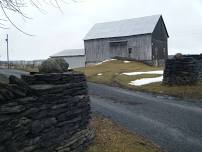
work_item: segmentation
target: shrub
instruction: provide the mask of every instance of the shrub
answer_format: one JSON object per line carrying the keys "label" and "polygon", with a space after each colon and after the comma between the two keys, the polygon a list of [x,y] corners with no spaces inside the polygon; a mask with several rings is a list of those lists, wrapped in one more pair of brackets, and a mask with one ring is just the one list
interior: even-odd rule
{"label": "shrub", "polygon": [[56,59],[52,58],[50,58],[46,60],[40,65],[42,66],[39,66],[39,73],[58,73],[67,72],[68,70],[69,65],[65,60],[60,58]]}
{"label": "shrub", "polygon": [[180,59],[184,56],[180,53],[177,53],[174,57],[176,59]]}

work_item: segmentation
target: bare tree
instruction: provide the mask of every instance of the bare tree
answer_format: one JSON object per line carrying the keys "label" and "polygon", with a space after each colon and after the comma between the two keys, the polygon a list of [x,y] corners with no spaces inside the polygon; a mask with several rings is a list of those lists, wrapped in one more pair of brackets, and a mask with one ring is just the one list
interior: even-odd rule
{"label": "bare tree", "polygon": [[[4,16],[2,17],[0,17],[0,28],[3,29],[7,29],[6,22],[10,22],[14,27],[23,33],[27,35],[31,35],[25,32],[17,26],[16,25],[10,18],[7,12],[8,11],[12,11],[12,12],[20,15],[24,18],[27,19],[31,19],[28,16],[27,17],[23,11],[23,7],[24,8],[31,5],[30,4],[35,7],[41,12],[42,12],[42,8],[40,7],[42,4],[42,3],[53,6],[61,11],[62,11],[60,5],[63,3],[67,3],[67,0],[0,0],[0,9],[1,9]],[[77,2],[77,0],[76,0],[70,0],[68,1]]]}

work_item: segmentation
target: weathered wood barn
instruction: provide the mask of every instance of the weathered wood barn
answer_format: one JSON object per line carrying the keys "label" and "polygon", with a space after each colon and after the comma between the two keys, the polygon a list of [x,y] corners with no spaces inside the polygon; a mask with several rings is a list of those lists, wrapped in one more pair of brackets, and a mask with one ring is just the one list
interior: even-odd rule
{"label": "weathered wood barn", "polygon": [[155,16],[150,16],[132,19],[111,22],[101,23],[95,24],[93,28],[88,32],[84,39],[85,52],[86,56],[86,63],[89,64],[99,62],[109,58],[118,57],[130,58],[131,59],[143,61],[148,63],[157,65],[161,63],[168,58],[168,45],[167,41],[169,36],[163,19],[162,15],[153,15]]}
{"label": "weathered wood barn", "polygon": [[49,57],[54,58],[63,58],[68,64],[69,62],[69,68],[72,68],[85,67],[85,63],[86,59],[85,57],[85,53],[84,49],[73,49],[69,50],[65,50],[57,53]]}

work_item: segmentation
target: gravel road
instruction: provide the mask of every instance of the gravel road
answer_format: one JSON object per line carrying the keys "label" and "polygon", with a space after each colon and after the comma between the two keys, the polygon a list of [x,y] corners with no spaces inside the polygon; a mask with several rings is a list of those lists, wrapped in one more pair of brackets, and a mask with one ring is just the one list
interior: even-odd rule
{"label": "gravel road", "polygon": [[0,69],[0,74],[2,74],[8,77],[10,76],[8,75],[13,75],[17,77],[19,77],[24,74],[28,74],[28,72],[25,72],[20,70],[16,70],[12,69],[13,70],[5,69]]}
{"label": "gravel road", "polygon": [[174,98],[166,98],[162,96],[156,96],[137,92],[137,93],[130,91],[118,88],[106,86],[100,84],[88,83],[89,88],[89,92],[91,96],[91,100],[92,110],[99,113],[111,118],[113,120],[130,131],[137,133],[151,140],[155,143],[161,146],[163,150],[170,152],[202,152],[202,102],[196,101],[189,102],[187,101],[178,100]]}

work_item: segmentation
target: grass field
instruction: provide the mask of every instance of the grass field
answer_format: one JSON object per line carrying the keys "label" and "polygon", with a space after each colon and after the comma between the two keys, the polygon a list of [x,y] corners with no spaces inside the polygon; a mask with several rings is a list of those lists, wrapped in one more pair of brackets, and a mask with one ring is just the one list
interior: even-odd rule
{"label": "grass field", "polygon": [[90,146],[86,152],[160,152],[159,148],[155,145],[147,141],[135,134],[129,132],[114,123],[108,119],[106,118],[101,117],[97,115],[94,115],[90,125],[93,129],[95,129],[96,136],[94,141],[92,145]]}
{"label": "grass field", "polygon": [[[137,62],[124,63],[123,61],[119,60],[114,60],[116,61],[112,61],[106,62],[102,64],[93,66],[89,66],[86,68],[80,68],[75,70],[85,73],[89,81],[94,82],[108,84],[115,84],[116,82],[116,78],[120,76],[120,74],[126,72],[132,72],[139,71],[143,72],[144,71],[159,70],[163,68],[149,66],[141,63]],[[97,75],[99,74],[102,73],[102,75],[101,76]],[[151,75],[150,77],[152,77]]]}
{"label": "grass field", "polygon": [[141,72],[159,70],[163,70],[163,67],[159,67],[149,66],[139,62],[135,62],[133,61],[129,63],[124,63],[123,61],[119,60],[115,60],[107,62],[98,65],[90,66],[83,68],[76,69],[76,70],[84,73],[87,77],[88,81],[105,84],[113,86],[118,86],[124,88],[131,89],[137,91],[141,91],[154,93],[163,94],[174,96],[182,98],[187,98],[202,99],[202,85],[200,84],[193,86],[165,86],[160,83],[160,82],[156,83],[152,83],[147,85],[139,86],[133,86],[129,84],[132,81],[142,78],[151,78],[158,77],[161,75],[155,74],[143,74],[134,76],[130,76],[124,75],[121,73],[128,72]]}

